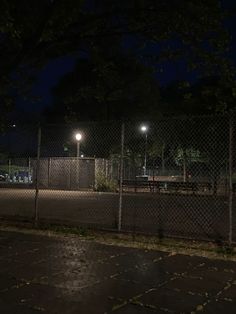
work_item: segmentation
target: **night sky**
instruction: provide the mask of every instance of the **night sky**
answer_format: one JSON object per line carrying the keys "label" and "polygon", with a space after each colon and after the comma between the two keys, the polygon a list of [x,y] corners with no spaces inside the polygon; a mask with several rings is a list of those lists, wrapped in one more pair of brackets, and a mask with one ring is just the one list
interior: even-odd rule
{"label": "night sky", "polygon": [[[19,97],[17,101],[17,109],[23,109],[24,112],[35,113],[39,113],[52,104],[53,100],[52,95],[52,89],[66,73],[73,71],[73,69],[76,63],[76,56],[66,56],[51,61],[38,73],[37,78],[32,88],[32,96],[39,98],[37,102],[32,104],[31,100],[24,100]],[[167,62],[162,64],[162,72],[156,73],[156,77],[161,86],[164,86],[173,81],[185,79],[192,81],[194,81],[196,77],[195,77],[194,73],[188,73],[187,69],[183,62]],[[236,34],[236,21],[232,18],[225,23],[232,37],[231,45],[229,55],[230,59],[236,64],[236,42],[235,38]],[[235,0],[223,0],[223,4],[225,8],[229,8],[235,4]],[[158,47],[150,46],[149,49],[153,54],[156,50],[158,54]],[[126,38],[125,46],[129,44],[130,39]]]}

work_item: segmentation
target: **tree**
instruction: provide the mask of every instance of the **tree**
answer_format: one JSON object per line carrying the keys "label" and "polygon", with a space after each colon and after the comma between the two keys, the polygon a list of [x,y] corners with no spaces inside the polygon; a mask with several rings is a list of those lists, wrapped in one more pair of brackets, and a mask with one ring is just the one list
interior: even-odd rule
{"label": "tree", "polygon": [[144,118],[153,115],[157,115],[154,107],[158,107],[159,97],[159,90],[150,70],[143,65],[131,59],[120,56],[109,59],[100,59],[98,63],[87,59],[83,59],[78,62],[75,71],[70,73],[63,78],[54,90],[55,101],[55,105],[50,114],[53,120],[55,116],[63,117],[66,116],[67,121],[96,120],[100,121],[127,118],[132,119],[140,117]]}
{"label": "tree", "polygon": [[[129,50],[134,58],[141,60],[143,64],[148,64],[160,71],[163,61],[171,59],[178,60],[185,60],[190,69],[197,70],[201,73],[220,73],[225,77],[230,77],[230,67],[224,54],[229,42],[229,37],[224,27],[225,14],[218,0],[184,0],[180,1],[148,0],[113,1],[105,0],[101,1],[71,0],[46,0],[22,1],[14,0],[10,1],[2,0],[0,6],[1,11],[0,24],[0,42],[1,46],[0,61],[0,83],[1,88],[0,99],[3,111],[10,106],[10,101],[16,93],[23,90],[22,81],[27,87],[38,69],[54,58],[70,54],[78,55],[79,52],[84,51],[90,59],[98,47],[109,50],[112,57],[118,45],[120,48],[126,39],[134,42],[130,47],[126,46],[123,50]],[[155,49],[151,50],[147,47],[151,44],[155,45]]]}
{"label": "tree", "polygon": [[186,81],[182,81],[174,82],[161,90],[161,95],[162,109],[165,115],[171,116],[172,114],[179,115],[183,114],[186,115],[213,114],[214,113],[225,113],[234,108],[235,107],[236,91],[236,80],[227,80],[216,76],[214,77],[207,77],[200,79],[196,82],[191,84]]}

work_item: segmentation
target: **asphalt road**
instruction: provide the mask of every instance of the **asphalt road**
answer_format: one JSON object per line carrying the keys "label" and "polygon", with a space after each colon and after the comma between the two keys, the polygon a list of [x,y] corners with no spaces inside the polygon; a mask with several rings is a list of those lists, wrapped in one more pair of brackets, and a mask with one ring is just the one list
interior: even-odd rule
{"label": "asphalt road", "polygon": [[[134,232],[140,231],[145,232],[156,233],[160,236],[169,236],[192,237],[196,239],[209,239],[220,240],[228,238],[229,227],[228,200],[226,196],[198,195],[139,193],[134,194],[130,193],[123,196],[122,213],[122,226],[123,230]],[[117,228],[117,222],[119,203],[119,195],[114,193],[89,192],[71,191],[47,190],[40,190],[39,195],[39,218],[51,221],[58,221],[78,225],[93,226],[107,228]],[[10,189],[0,188],[0,216],[11,216],[34,217],[34,205],[35,191],[28,189]],[[236,241],[236,212],[233,216],[233,228],[234,238]]]}

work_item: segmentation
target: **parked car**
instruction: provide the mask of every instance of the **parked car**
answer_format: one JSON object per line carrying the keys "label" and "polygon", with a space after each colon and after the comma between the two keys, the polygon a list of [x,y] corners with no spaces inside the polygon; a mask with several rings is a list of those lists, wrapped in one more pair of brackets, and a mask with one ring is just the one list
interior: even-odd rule
{"label": "parked car", "polygon": [[6,181],[8,177],[8,174],[5,172],[1,170],[0,171],[0,181]]}

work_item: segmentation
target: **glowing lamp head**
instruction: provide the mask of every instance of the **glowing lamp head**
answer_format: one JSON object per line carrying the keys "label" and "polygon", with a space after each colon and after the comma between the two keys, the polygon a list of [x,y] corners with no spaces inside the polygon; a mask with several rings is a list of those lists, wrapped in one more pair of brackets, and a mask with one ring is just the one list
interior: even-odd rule
{"label": "glowing lamp head", "polygon": [[75,136],[76,140],[79,141],[83,138],[82,137],[81,133],[77,133]]}
{"label": "glowing lamp head", "polygon": [[140,129],[143,133],[147,132],[148,129],[147,126],[143,125],[140,127]]}

